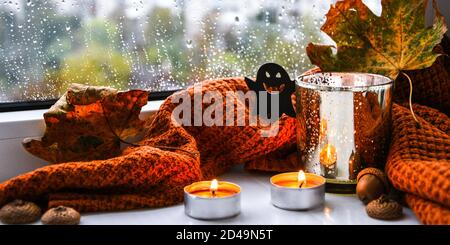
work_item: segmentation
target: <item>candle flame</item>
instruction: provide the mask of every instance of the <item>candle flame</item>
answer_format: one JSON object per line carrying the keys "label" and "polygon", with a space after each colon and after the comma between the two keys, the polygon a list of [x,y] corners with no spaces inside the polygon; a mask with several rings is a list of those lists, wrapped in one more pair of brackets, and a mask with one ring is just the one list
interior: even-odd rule
{"label": "candle flame", "polygon": [[331,159],[332,158],[331,151],[331,146],[332,148],[331,144],[328,144],[326,149],[326,153],[327,159]]}
{"label": "candle flame", "polygon": [[302,186],[306,185],[306,176],[303,170],[300,170],[298,173],[298,185],[301,189]]}
{"label": "candle flame", "polygon": [[214,179],[211,181],[210,190],[213,196],[215,195],[215,193],[218,189],[218,180],[216,179]]}

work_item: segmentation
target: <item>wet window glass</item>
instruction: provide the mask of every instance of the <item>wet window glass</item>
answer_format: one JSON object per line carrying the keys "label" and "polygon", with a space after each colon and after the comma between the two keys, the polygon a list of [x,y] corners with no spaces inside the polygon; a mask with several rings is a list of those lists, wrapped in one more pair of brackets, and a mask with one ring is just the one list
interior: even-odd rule
{"label": "wet window glass", "polygon": [[225,0],[86,0],[0,0],[0,102],[34,101],[58,98],[70,83],[111,86],[120,89],[138,88],[153,91],[166,91],[180,89],[194,82],[217,77],[253,75],[260,64],[271,61],[284,65],[293,75],[303,72],[311,67],[305,52],[305,46],[310,42],[323,42],[327,40],[320,32],[320,27],[325,20],[324,15],[333,1],[289,0],[277,1],[247,0],[243,1]]}

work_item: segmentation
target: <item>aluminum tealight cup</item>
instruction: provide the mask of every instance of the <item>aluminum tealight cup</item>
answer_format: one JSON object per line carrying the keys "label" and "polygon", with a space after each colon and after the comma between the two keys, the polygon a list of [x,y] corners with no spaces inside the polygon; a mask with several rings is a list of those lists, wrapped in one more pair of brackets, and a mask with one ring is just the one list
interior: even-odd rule
{"label": "aluminum tealight cup", "polygon": [[270,180],[271,184],[271,201],[273,205],[277,207],[282,209],[293,210],[305,210],[314,208],[319,206],[323,204],[325,199],[325,184],[326,180],[321,176],[309,173],[305,173],[307,181],[314,181],[315,185],[310,187],[302,188],[298,187],[296,188],[283,186],[279,184],[285,181],[293,181],[297,179],[298,172],[290,172],[288,173],[284,173],[273,176]]}
{"label": "aluminum tealight cup", "polygon": [[184,189],[184,199],[185,213],[189,216],[193,218],[205,220],[222,219],[232,217],[238,215],[241,211],[241,187],[231,182],[219,181],[218,191],[225,190],[232,192],[230,195],[217,197],[204,197],[194,194],[199,191],[208,191],[212,181],[200,181],[187,186]]}

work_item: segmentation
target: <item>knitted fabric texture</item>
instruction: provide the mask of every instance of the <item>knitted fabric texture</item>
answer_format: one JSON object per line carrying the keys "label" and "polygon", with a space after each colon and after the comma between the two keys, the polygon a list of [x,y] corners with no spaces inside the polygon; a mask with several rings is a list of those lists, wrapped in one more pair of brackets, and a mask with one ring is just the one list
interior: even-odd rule
{"label": "knitted fabric texture", "polygon": [[[391,147],[385,170],[390,180],[394,187],[407,193],[406,200],[408,204],[413,210],[421,222],[427,224],[450,224],[450,139],[449,135],[450,131],[450,120],[446,115],[428,107],[415,105],[414,109],[422,124],[422,128],[417,127],[416,123],[413,118],[409,110],[405,107],[395,105],[393,109],[393,127]],[[433,214],[427,212],[433,210]]]}
{"label": "knitted fabric texture", "polygon": [[428,200],[419,197],[415,195],[410,194],[406,194],[406,200],[408,204],[414,211],[416,215],[420,220],[424,224],[450,224],[450,209],[446,208],[438,203],[428,201]]}

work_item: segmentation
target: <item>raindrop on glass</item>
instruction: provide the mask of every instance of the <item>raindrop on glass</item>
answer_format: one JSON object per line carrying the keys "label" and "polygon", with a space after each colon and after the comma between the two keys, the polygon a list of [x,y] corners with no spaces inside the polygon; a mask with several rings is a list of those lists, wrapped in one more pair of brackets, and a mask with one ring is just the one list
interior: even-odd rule
{"label": "raindrop on glass", "polygon": [[192,42],[192,40],[188,39],[187,41],[186,39],[186,44],[187,48],[191,49],[193,47]]}

